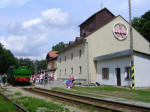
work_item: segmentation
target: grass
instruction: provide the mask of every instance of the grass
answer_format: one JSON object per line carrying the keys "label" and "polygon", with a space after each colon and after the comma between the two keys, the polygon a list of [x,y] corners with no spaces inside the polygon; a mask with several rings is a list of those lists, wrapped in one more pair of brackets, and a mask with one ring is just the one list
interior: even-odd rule
{"label": "grass", "polygon": [[47,102],[41,99],[34,98],[30,97],[22,96],[24,97],[20,97],[16,99],[16,103],[21,105],[25,107],[28,111],[33,112],[37,112],[39,110],[43,109],[43,112],[48,112],[52,111],[57,112],[55,111],[62,112],[69,112],[69,109],[68,108],[64,108],[63,105],[55,104],[51,102]]}
{"label": "grass", "polygon": [[91,106],[87,108],[89,109],[88,110],[91,112],[95,111],[95,108]]}
{"label": "grass", "polygon": [[0,97],[0,112],[16,112],[16,109],[14,105],[10,102],[5,101],[1,95]]}
{"label": "grass", "polygon": [[124,88],[122,88],[111,86],[107,86],[91,87],[84,87],[74,86],[73,88],[69,90],[60,88],[53,88],[53,90],[55,90],[59,91],[72,93],[77,94],[89,96],[100,97],[113,97],[122,98],[130,100],[140,101],[145,102],[149,102],[150,104],[150,89],[133,90],[132,90]]}
{"label": "grass", "polygon": [[21,92],[16,92],[15,95],[17,96],[21,96],[22,95]]}
{"label": "grass", "polygon": [[92,97],[101,97],[102,98],[104,96],[94,95],[92,94],[79,91],[73,91],[71,88],[70,90],[61,88],[52,88],[52,90],[54,90],[64,92],[75,94],[82,95],[84,95]]}

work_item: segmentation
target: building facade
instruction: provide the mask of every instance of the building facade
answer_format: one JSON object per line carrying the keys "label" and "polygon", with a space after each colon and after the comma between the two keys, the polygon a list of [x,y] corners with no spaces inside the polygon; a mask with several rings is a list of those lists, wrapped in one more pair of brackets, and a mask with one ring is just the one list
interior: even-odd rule
{"label": "building facade", "polygon": [[[80,40],[78,45],[76,41],[71,45],[63,50],[63,51],[59,53],[58,59],[64,59],[64,56],[70,56],[71,51],[72,52],[76,54],[77,51],[75,49],[79,48],[81,46],[85,46],[83,51],[86,51],[84,55],[85,58],[78,60],[75,58],[76,60],[69,62],[69,61],[65,63],[61,64],[59,61],[58,65],[58,70],[65,70],[69,71],[70,68],[66,68],[69,67],[74,68],[76,66],[80,66],[80,62],[84,62],[82,66],[83,66],[83,71],[85,68],[85,79],[88,79],[84,82],[96,83],[94,82],[99,82],[100,84],[111,85],[126,86],[130,85],[130,70],[130,63],[131,59],[129,30],[129,24],[124,18],[119,15],[120,16],[115,16],[107,9],[105,8],[100,11],[96,13],[93,15],[80,25]],[[133,28],[133,47],[134,51],[135,71],[135,87],[137,87],[150,86],[150,82],[146,84],[141,82],[148,82],[150,79],[149,73],[150,67],[150,53],[149,42],[146,40]],[[74,73],[76,79],[80,79],[82,75],[80,75],[76,72],[75,72]],[[72,72],[68,72],[66,77],[70,76]],[[61,76],[57,76],[60,78],[61,80]],[[77,71],[79,70],[75,69],[75,71]]]}
{"label": "building facade", "polygon": [[87,52],[87,48],[86,48],[87,46],[85,40],[84,40],[77,42],[76,40],[76,43],[70,46],[63,50],[64,51],[59,52],[58,65],[58,69],[57,73],[58,75],[58,79],[63,80],[69,79],[72,76],[74,76],[76,80],[76,81],[83,82],[88,81],[88,72],[87,65],[88,67],[87,61],[88,63],[87,59],[88,61]]}
{"label": "building facade", "polygon": [[57,74],[56,69],[57,71],[57,65],[58,63],[57,58],[58,56],[57,51],[51,51],[47,54],[46,58],[47,66],[47,72],[46,70],[47,74],[48,74],[53,78],[51,79],[57,80]]}

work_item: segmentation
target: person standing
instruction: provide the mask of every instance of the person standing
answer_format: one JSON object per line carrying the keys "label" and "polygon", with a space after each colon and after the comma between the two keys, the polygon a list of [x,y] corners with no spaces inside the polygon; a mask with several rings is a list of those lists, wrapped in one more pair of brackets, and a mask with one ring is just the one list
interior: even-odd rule
{"label": "person standing", "polygon": [[42,86],[43,81],[42,83],[43,80],[42,78],[43,78],[42,74],[40,74],[40,83]]}
{"label": "person standing", "polygon": [[0,87],[1,85],[2,79],[2,75],[0,75]]}
{"label": "person standing", "polygon": [[5,74],[4,74],[2,78],[3,85],[5,86],[5,85],[7,78]]}
{"label": "person standing", "polygon": [[0,74],[0,82],[1,84],[2,77]]}

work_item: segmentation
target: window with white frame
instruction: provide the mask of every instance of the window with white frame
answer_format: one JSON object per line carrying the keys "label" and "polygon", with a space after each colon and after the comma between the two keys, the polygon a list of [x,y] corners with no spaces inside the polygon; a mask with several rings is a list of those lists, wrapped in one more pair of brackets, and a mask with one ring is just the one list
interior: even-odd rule
{"label": "window with white frame", "polygon": [[109,79],[109,68],[102,68],[102,79],[107,80]]}
{"label": "window with white frame", "polygon": [[80,48],[79,53],[79,58],[80,58],[82,53]]}
{"label": "window with white frame", "polygon": [[73,74],[73,68],[71,68],[71,74]]}
{"label": "window with white frame", "polygon": [[66,61],[66,55],[65,57],[65,63]]}
{"label": "window with white frame", "polygon": [[60,77],[61,75],[61,69],[60,71]]}
{"label": "window with white frame", "polygon": [[71,53],[71,61],[73,58],[73,53]]}
{"label": "window with white frame", "polygon": [[65,76],[66,74],[66,67],[65,69]]}
{"label": "window with white frame", "polygon": [[60,59],[60,65],[61,63],[61,57]]}

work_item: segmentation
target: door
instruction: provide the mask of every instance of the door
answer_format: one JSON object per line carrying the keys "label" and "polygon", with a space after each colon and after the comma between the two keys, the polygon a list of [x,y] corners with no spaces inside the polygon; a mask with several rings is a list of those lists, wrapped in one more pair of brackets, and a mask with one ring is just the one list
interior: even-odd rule
{"label": "door", "polygon": [[117,86],[121,86],[121,79],[120,68],[116,68],[116,72],[117,82]]}

